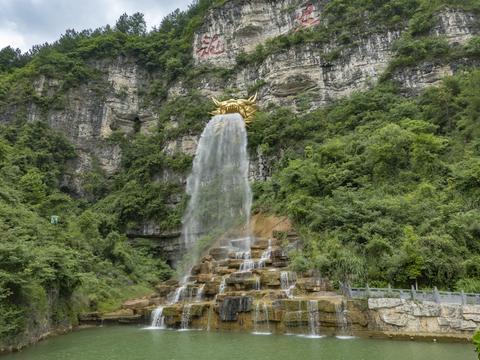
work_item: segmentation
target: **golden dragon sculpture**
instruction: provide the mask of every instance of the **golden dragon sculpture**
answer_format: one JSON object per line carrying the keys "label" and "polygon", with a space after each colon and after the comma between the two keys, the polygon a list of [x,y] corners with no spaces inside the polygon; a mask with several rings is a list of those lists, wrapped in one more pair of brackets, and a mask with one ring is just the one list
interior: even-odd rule
{"label": "golden dragon sculpture", "polygon": [[220,115],[232,113],[239,113],[243,118],[247,126],[253,121],[253,117],[257,109],[256,100],[258,95],[256,94],[247,99],[231,99],[223,101],[220,101],[213,97],[212,96],[212,100],[217,107],[217,109],[209,114],[213,115]]}

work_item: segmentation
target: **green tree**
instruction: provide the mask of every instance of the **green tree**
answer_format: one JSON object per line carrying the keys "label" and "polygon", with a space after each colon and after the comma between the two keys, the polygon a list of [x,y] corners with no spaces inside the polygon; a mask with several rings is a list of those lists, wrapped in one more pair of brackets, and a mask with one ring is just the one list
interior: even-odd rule
{"label": "green tree", "polygon": [[116,30],[126,34],[133,35],[145,35],[146,31],[146,23],[144,18],[144,14],[137,12],[130,16],[125,13],[120,16],[115,25]]}
{"label": "green tree", "polygon": [[478,355],[479,360],[480,358],[480,331],[477,331],[473,337],[473,343],[476,348],[477,349],[475,349]]}

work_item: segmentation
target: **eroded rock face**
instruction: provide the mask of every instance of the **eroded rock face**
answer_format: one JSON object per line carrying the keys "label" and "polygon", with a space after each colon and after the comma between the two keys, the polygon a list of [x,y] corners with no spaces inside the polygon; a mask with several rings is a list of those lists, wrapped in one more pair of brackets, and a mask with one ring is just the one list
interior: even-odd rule
{"label": "eroded rock face", "polygon": [[477,20],[474,14],[457,9],[447,8],[437,14],[437,21],[436,25],[432,31],[432,34],[446,37],[450,44],[465,44],[474,34],[478,33],[478,27]]}
{"label": "eroded rock face", "polygon": [[[58,97],[48,109],[41,108],[32,102],[27,108],[27,121],[45,121],[53,128],[61,132],[73,143],[77,150],[78,158],[71,162],[72,174],[65,177],[62,185],[78,195],[85,195],[82,186],[81,177],[90,171],[97,165],[104,171],[106,175],[110,175],[118,171],[121,159],[121,151],[119,146],[107,140],[111,133],[118,130],[128,134],[138,130],[148,134],[157,123],[157,113],[145,105],[141,94],[150,81],[151,74],[136,64],[135,59],[120,57],[113,60],[94,61],[89,64],[95,74],[95,78],[78,86],[70,88],[64,94],[64,80],[48,78],[41,76],[33,83],[33,91],[35,96],[50,100]],[[0,117],[0,121],[10,121],[15,118],[15,108],[13,104],[11,109],[6,109]]]}
{"label": "eroded rock face", "polygon": [[304,2],[296,0],[288,0],[272,1],[264,0],[254,1],[240,0],[240,1],[227,1],[224,6],[212,9],[207,16],[202,27],[195,35],[194,39],[193,54],[196,64],[211,64],[219,66],[231,66],[235,64],[236,58],[240,53],[253,51],[257,45],[263,43],[267,40],[286,33],[315,25],[320,22],[323,6],[327,1],[316,1]]}
{"label": "eroded rock face", "polygon": [[[385,31],[357,38],[354,46],[346,47],[335,56],[331,56],[332,52],[337,51],[340,45],[335,38],[326,46],[319,46],[304,44],[268,56],[262,63],[246,67],[235,75],[235,85],[241,95],[260,82],[260,105],[271,103],[298,107],[299,95],[304,96],[302,108],[310,109],[325,105],[336,99],[350,95],[352,92],[369,88],[378,80],[393,57],[392,45],[401,35],[403,31]],[[196,64],[205,64],[223,67],[234,65],[236,57],[243,52],[252,52],[256,46],[276,36],[293,32],[302,27],[307,27],[323,22],[322,13],[325,1],[303,2],[284,0],[275,2],[265,1],[230,1],[223,6],[211,10],[206,19],[205,24],[195,35],[193,47]],[[475,15],[462,10],[446,8],[436,14],[436,23],[430,34],[445,37],[451,45],[465,44],[472,36],[479,33]],[[430,64],[421,64],[416,68],[402,70],[394,75],[394,79],[407,90],[418,91],[430,85],[435,85],[444,75],[450,75],[456,71],[457,65],[442,66]],[[226,84],[216,84],[206,79],[199,84],[201,91],[208,95],[221,93]]]}

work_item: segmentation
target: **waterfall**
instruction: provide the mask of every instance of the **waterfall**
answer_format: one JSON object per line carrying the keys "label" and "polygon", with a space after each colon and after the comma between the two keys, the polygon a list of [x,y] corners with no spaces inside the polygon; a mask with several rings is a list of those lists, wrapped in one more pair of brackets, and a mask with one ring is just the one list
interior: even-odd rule
{"label": "waterfall", "polygon": [[351,339],[355,337],[351,335],[351,331],[347,316],[347,312],[345,304],[342,299],[342,302],[335,304],[336,316],[337,327],[338,331],[338,335],[336,335],[337,338],[342,339]]}
{"label": "waterfall", "polygon": [[262,253],[261,258],[258,264],[258,268],[262,268],[265,267],[266,261],[270,259],[271,257],[272,252],[271,239],[269,239],[268,242],[268,248]]}
{"label": "waterfall", "polygon": [[181,320],[181,330],[185,330],[184,331],[189,329],[190,319],[191,310],[192,304],[185,304],[183,308]]}
{"label": "waterfall", "polygon": [[[186,192],[189,197],[188,204],[182,220],[182,236],[187,252],[182,265],[185,276],[176,290],[169,299],[169,305],[192,299],[192,288],[187,282],[191,268],[205,250],[221,237],[231,245],[245,252],[250,249],[250,214],[252,199],[252,195],[248,179],[249,163],[247,149],[247,135],[244,121],[240,114],[215,115],[205,127],[200,138],[193,163],[192,171],[187,180]],[[186,329],[190,320],[190,306],[185,304],[182,316],[182,329]],[[201,301],[203,296],[203,286],[196,293],[195,301]],[[161,319],[163,323],[162,309],[156,308]],[[225,284],[223,280],[223,291]]]}
{"label": "waterfall", "polygon": [[[254,317],[253,322],[254,320],[254,330],[253,334],[260,335],[269,335],[271,334],[270,329],[268,311],[268,307],[266,303],[265,302],[261,305],[259,300],[256,304],[255,308]],[[260,322],[264,322],[266,325],[266,331],[263,331],[260,325]]]}
{"label": "waterfall", "polygon": [[162,306],[160,306],[152,312],[152,320],[151,327],[161,329],[165,329],[165,326],[163,312],[164,307]]}
{"label": "waterfall", "polygon": [[247,251],[240,251],[236,253],[236,258],[238,259],[242,259],[244,260],[240,266],[238,270],[242,272],[245,271],[249,271],[254,269],[255,268],[255,264],[253,260],[251,258],[251,251],[249,250]]}
{"label": "waterfall", "polygon": [[187,289],[187,287],[186,285],[182,285],[177,288],[174,293],[173,298],[170,302],[173,304],[175,304],[179,302],[185,298],[185,293]]}
{"label": "waterfall", "polygon": [[309,319],[308,323],[309,325],[309,333],[308,337],[315,338],[322,337],[318,335],[318,333],[317,329],[318,329],[320,324],[319,322],[318,301],[316,300],[309,300],[307,303],[307,307]]}
{"label": "waterfall", "polygon": [[282,271],[280,274],[281,288],[284,292],[288,298],[293,298],[293,290],[295,289],[296,283],[296,272]]}
{"label": "waterfall", "polygon": [[192,171],[187,180],[186,192],[190,197],[187,208],[182,220],[182,237],[187,249],[192,249],[199,239],[207,237],[217,237],[235,229],[235,238],[243,237],[245,239],[242,247],[247,250],[250,246],[249,226],[252,195],[248,179],[249,161],[247,151],[247,135],[243,118],[238,114],[215,115],[206,126],[200,138],[193,164]]}
{"label": "waterfall", "polygon": [[204,294],[205,290],[205,284],[202,284],[197,290],[197,292],[195,300],[197,302],[201,302],[203,299]]}
{"label": "waterfall", "polygon": [[211,329],[211,323],[213,312],[213,306],[211,305],[210,304],[208,312],[207,325],[207,331],[210,331]]}
{"label": "waterfall", "polygon": [[257,276],[256,275],[255,280],[254,290],[261,290],[261,280],[259,276]]}
{"label": "waterfall", "polygon": [[226,276],[223,276],[221,282],[219,286],[219,289],[218,294],[223,294],[225,292],[226,286]]}

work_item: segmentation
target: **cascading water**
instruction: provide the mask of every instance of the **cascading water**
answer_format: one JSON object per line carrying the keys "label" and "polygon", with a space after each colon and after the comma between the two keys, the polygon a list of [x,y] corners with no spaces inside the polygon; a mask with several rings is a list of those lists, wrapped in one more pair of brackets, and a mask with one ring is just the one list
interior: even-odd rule
{"label": "cascading water", "polygon": [[309,319],[308,323],[309,325],[309,333],[308,337],[314,338],[318,338],[321,337],[318,333],[319,324],[319,320],[318,301],[316,300],[309,300],[307,303],[307,307]]}
{"label": "cascading water", "polygon": [[287,296],[289,298],[293,298],[293,290],[295,289],[296,283],[296,272],[282,271],[280,274],[281,288]]}
{"label": "cascading water", "polygon": [[197,292],[195,300],[197,302],[201,302],[203,300],[205,289],[205,284],[202,284],[197,290]]}
{"label": "cascading water", "polygon": [[218,294],[223,294],[225,292],[226,286],[226,276],[223,276],[219,286],[219,289]]}
{"label": "cascading water", "polygon": [[162,306],[160,306],[152,312],[152,322],[151,327],[160,329],[164,329],[165,327],[163,312],[164,307]]}
{"label": "cascading water", "polygon": [[[266,303],[263,303],[257,302],[255,308],[254,319],[254,330],[253,334],[260,335],[271,335],[270,328],[268,312],[268,307]],[[264,323],[264,329],[262,329],[261,323]],[[265,330],[266,327],[266,332]]]}
{"label": "cascading water", "polygon": [[248,179],[248,173],[249,163],[247,151],[247,134],[243,118],[238,114],[215,115],[206,126],[201,136],[193,163],[192,172],[188,178],[186,191],[190,198],[187,208],[182,220],[182,237],[187,249],[192,249],[199,239],[208,236],[218,236],[236,228],[235,239],[244,238],[243,248],[248,249],[250,245],[250,237],[249,226],[252,195]]}
{"label": "cascading water", "polygon": [[[247,149],[247,135],[244,121],[241,115],[237,114],[215,115],[205,127],[199,141],[190,176],[188,177],[186,191],[190,198],[182,222],[182,238],[188,251],[183,263],[184,272],[188,274],[186,270],[191,268],[201,254],[204,248],[221,236],[230,235],[229,244],[246,252],[250,247],[251,238],[249,226],[252,195],[248,177],[249,163]],[[192,288],[187,282],[188,276],[185,276],[168,303],[172,304],[187,300],[191,301],[192,296],[190,292]],[[182,328],[188,328],[190,313],[190,308],[186,304],[182,318]],[[196,300],[200,302],[203,292],[200,288],[197,293]],[[163,317],[160,308],[158,308],[160,319],[163,324]]]}
{"label": "cascading water", "polygon": [[256,275],[255,280],[254,290],[261,290],[261,280],[259,276],[257,276]]}
{"label": "cascading water", "polygon": [[347,316],[347,312],[346,307],[344,302],[342,300],[342,302],[335,304],[336,315],[337,329],[337,333],[336,337],[340,339],[351,339],[355,337],[351,335],[351,333],[350,324],[349,324]]}
{"label": "cascading water", "polygon": [[183,308],[181,320],[181,330],[185,330],[184,331],[189,329],[190,320],[191,316],[190,317],[191,312],[192,304],[185,304]]}
{"label": "cascading water", "polygon": [[271,258],[272,250],[272,246],[271,244],[272,242],[270,238],[268,241],[268,247],[262,254],[258,264],[258,268],[262,268],[265,267],[266,263],[266,261],[270,259]]}
{"label": "cascading water", "polygon": [[241,258],[244,259],[244,260],[240,266],[239,271],[243,272],[252,270],[255,268],[255,264],[254,260],[251,259],[251,255],[250,251],[246,252],[241,252],[242,256]]}

